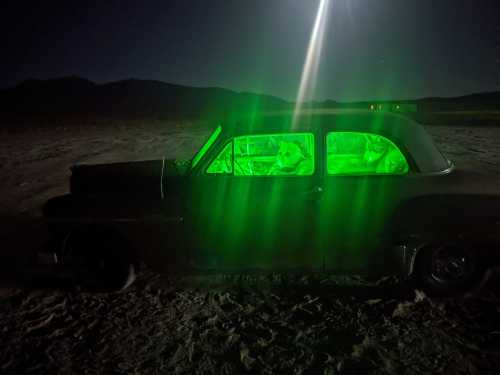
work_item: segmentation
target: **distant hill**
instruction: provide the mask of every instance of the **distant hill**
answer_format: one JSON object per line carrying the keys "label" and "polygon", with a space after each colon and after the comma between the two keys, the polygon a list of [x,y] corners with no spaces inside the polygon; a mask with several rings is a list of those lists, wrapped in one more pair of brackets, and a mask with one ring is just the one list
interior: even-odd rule
{"label": "distant hill", "polygon": [[419,105],[419,109],[424,112],[441,111],[494,111],[492,110],[500,111],[500,91],[498,92],[479,93],[452,98],[442,98],[436,97],[426,98],[415,101]]}
{"label": "distant hill", "polygon": [[437,97],[431,97],[413,100],[397,100],[375,101],[351,102],[340,102],[328,100],[323,102],[315,102],[313,106],[324,108],[368,108],[372,104],[384,103],[395,104],[416,104],[419,112],[463,111],[500,111],[500,91],[494,92],[472,94],[458,97],[447,98]]}
{"label": "distant hill", "polygon": [[163,118],[196,117],[208,115],[219,115],[234,111],[271,110],[291,108],[292,104],[276,97],[249,93],[240,93],[220,88],[200,88],[183,86],[156,81],[132,79],[102,84],[98,84],[82,78],[74,76],[47,80],[27,80],[14,87],[0,91],[0,112],[5,114],[32,115],[90,115],[120,117],[158,117]]}
{"label": "distant hill", "polygon": [[[248,93],[242,93],[220,88],[202,88],[182,86],[158,81],[132,79],[102,84],[98,84],[83,78],[72,76],[57,79],[41,80],[30,79],[12,88],[0,90],[0,113],[15,116],[38,115],[61,116],[68,115],[105,116],[129,118],[134,117],[153,117],[166,119],[191,118],[257,110],[280,110],[293,108],[293,103],[273,96]],[[492,92],[469,95],[455,98],[426,98],[417,100],[393,101],[384,101],[384,103],[406,103],[417,104],[419,113],[451,111],[500,111],[500,92]],[[375,104],[380,102],[356,102],[344,103],[331,101],[309,103],[307,107],[332,108],[369,108],[369,104]]]}

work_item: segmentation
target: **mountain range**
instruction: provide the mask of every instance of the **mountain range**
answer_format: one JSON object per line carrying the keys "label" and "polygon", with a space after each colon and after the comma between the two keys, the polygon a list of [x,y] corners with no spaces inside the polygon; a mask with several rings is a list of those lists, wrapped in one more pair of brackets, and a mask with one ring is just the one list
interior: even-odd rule
{"label": "mountain range", "polygon": [[[29,79],[13,87],[0,90],[0,113],[10,115],[80,115],[124,117],[155,117],[168,119],[185,118],[193,118],[210,115],[218,115],[229,112],[260,110],[280,110],[293,108],[293,103],[274,96],[232,91],[220,88],[204,88],[183,86],[158,81],[131,79],[101,84],[97,84],[89,80],[75,76],[45,80]],[[416,100],[390,101],[386,102],[417,104],[419,112],[457,111],[500,111],[500,91],[496,92],[481,93],[452,98],[425,98]],[[339,102],[328,100],[329,101],[309,103],[307,107],[334,108],[368,108],[369,104],[381,102]]]}

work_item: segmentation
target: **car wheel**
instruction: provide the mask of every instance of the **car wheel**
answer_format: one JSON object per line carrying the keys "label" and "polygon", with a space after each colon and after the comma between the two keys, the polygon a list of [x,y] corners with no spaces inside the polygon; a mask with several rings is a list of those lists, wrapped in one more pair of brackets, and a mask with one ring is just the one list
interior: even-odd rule
{"label": "car wheel", "polygon": [[420,285],[427,293],[437,296],[450,296],[464,293],[471,289],[481,278],[484,274],[484,266],[478,257],[477,250],[472,246],[450,242],[439,242],[426,247],[420,251],[417,258],[416,269],[418,281]]}
{"label": "car wheel", "polygon": [[116,291],[125,289],[132,284],[135,279],[136,273],[136,269],[134,265],[130,260],[129,249],[125,241],[117,235],[111,231],[103,230],[78,230],[80,231],[71,232],[64,241],[64,247],[62,253],[62,262],[72,267],[76,278],[76,282],[82,289],[92,291]]}

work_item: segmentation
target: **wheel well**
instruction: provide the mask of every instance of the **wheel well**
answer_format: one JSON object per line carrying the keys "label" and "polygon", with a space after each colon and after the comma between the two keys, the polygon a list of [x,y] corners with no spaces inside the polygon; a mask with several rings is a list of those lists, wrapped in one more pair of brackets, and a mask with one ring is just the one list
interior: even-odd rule
{"label": "wheel well", "polygon": [[90,251],[86,249],[98,249],[95,245],[96,241],[105,243],[113,249],[111,250],[115,256],[123,257],[128,260],[137,267],[140,263],[137,258],[137,253],[133,248],[131,242],[119,229],[111,225],[86,225],[79,225],[68,228],[63,232],[61,240],[60,253],[59,255],[64,256],[67,251],[68,242],[76,239],[81,244],[79,251]]}
{"label": "wheel well", "polygon": [[439,243],[446,242],[463,244],[463,246],[471,247],[476,251],[478,251],[480,260],[485,263],[500,264],[500,252],[495,250],[500,249],[500,242],[494,238],[485,237],[483,233],[467,234],[459,234],[436,237],[418,240],[409,246],[409,256],[406,262],[407,266],[407,275],[411,277],[414,273],[418,264],[419,257],[427,250]]}

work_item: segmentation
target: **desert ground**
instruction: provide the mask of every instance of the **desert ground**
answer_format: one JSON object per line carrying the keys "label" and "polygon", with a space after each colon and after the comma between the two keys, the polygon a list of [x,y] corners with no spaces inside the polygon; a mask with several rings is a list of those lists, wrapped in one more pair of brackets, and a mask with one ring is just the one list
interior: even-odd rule
{"label": "desert ground", "polygon": [[[356,374],[360,373],[393,374],[494,374],[500,372],[500,299],[494,278],[482,289],[467,297],[458,299],[429,298],[417,290],[399,290],[392,279],[382,279],[369,286],[355,277],[349,279],[304,275],[235,276],[219,275],[198,279],[174,279],[151,272],[146,268],[128,290],[115,293],[84,293],[70,286],[34,284],[17,283],[9,278],[0,287],[0,372],[7,374],[35,373],[214,374],[252,373],[321,374]],[[130,160],[145,160],[164,156],[183,159],[191,157],[209,133],[208,127],[191,123],[137,122],[129,123],[54,124],[50,126],[0,126],[0,237],[2,241],[2,272],[8,273],[9,260],[20,258],[19,263],[26,261],[25,249],[34,249],[45,241],[39,209],[45,200],[68,191],[69,166],[73,164]],[[497,127],[429,126],[428,129],[443,152],[461,168],[473,169],[487,175],[500,175],[500,122]]]}

